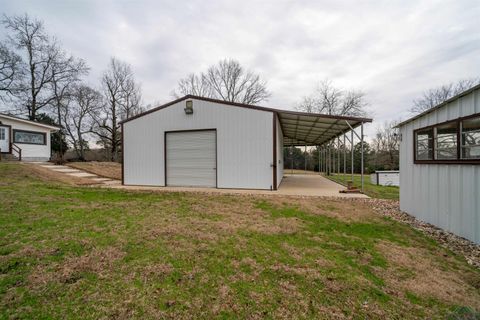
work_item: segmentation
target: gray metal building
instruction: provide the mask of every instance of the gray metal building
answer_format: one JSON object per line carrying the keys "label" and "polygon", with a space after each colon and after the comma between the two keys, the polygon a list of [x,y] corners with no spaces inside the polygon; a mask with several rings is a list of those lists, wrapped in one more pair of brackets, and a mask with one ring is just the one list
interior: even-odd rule
{"label": "gray metal building", "polygon": [[306,145],[319,147],[372,120],[363,118],[306,113],[254,106],[189,95],[128,119],[122,123],[123,145],[123,156],[122,179],[124,185],[180,186],[257,189],[277,190],[283,178],[283,146]]}
{"label": "gray metal building", "polygon": [[480,84],[421,114],[399,124],[401,138],[400,149],[400,209],[420,219],[480,244]]}

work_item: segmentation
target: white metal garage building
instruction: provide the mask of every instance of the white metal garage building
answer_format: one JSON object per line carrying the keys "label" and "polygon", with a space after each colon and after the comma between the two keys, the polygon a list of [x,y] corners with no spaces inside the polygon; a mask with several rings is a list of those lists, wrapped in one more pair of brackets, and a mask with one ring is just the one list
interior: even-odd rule
{"label": "white metal garage building", "polygon": [[283,178],[283,146],[300,145],[322,145],[371,120],[363,118],[334,116],[290,111],[233,103],[207,98],[189,95],[128,119],[122,123],[123,148],[122,184],[127,185],[164,186],[183,186],[277,190]]}
{"label": "white metal garage building", "polygon": [[435,225],[480,244],[480,85],[479,85],[417,116],[399,124],[401,137],[400,150],[400,209],[422,220]]}

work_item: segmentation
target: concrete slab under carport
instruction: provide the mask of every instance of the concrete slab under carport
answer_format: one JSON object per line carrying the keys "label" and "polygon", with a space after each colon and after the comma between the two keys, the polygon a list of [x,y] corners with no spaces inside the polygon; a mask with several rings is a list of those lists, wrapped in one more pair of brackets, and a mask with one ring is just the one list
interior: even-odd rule
{"label": "concrete slab under carport", "polygon": [[285,174],[279,188],[275,193],[286,195],[320,196],[357,198],[369,198],[365,195],[360,193],[340,193],[341,190],[345,190],[345,187],[318,174]]}
{"label": "concrete slab under carport", "polygon": [[209,188],[187,187],[172,187],[138,186],[128,186],[117,185],[104,187],[132,190],[146,190],[172,192],[203,192],[229,194],[252,194],[275,195],[305,196],[320,197],[333,197],[356,198],[369,198],[366,195],[357,193],[348,194],[338,192],[345,189],[345,187],[326,178],[318,174],[285,174],[277,191],[244,189],[223,189]]}

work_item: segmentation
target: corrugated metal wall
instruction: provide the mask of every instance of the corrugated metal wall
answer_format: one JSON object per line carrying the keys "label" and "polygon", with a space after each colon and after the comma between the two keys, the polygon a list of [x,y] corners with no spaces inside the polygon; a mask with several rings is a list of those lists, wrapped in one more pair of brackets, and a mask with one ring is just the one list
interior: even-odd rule
{"label": "corrugated metal wall", "polygon": [[471,93],[454,101],[443,107],[409,123],[401,127],[402,140],[400,144],[400,209],[424,221],[428,222],[480,244],[480,165],[463,165],[452,164],[448,165],[434,164],[414,164],[414,141],[413,130],[430,125],[474,114],[480,112],[480,90],[476,90]]}
{"label": "corrugated metal wall", "polygon": [[284,170],[283,146],[283,134],[281,126],[277,116],[277,140],[276,144],[277,148],[277,187],[279,186],[283,178]]}
{"label": "corrugated metal wall", "polygon": [[185,101],[181,102],[131,121],[124,124],[124,180],[126,185],[143,185],[164,186],[164,131],[207,129],[217,129],[217,164],[218,188],[242,188],[271,189],[273,181],[271,164],[273,160],[272,149],[273,143],[272,112],[262,111],[237,107],[199,100],[194,100],[193,106],[194,114],[186,115],[184,111]]}

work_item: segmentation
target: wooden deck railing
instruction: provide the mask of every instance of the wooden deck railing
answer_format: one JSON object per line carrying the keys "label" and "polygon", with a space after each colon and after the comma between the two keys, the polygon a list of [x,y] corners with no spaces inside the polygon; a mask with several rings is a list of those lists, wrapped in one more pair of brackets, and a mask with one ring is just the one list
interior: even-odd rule
{"label": "wooden deck railing", "polygon": [[22,159],[22,149],[15,144],[13,143],[11,143],[12,156],[15,151],[17,154],[18,160],[21,161]]}

